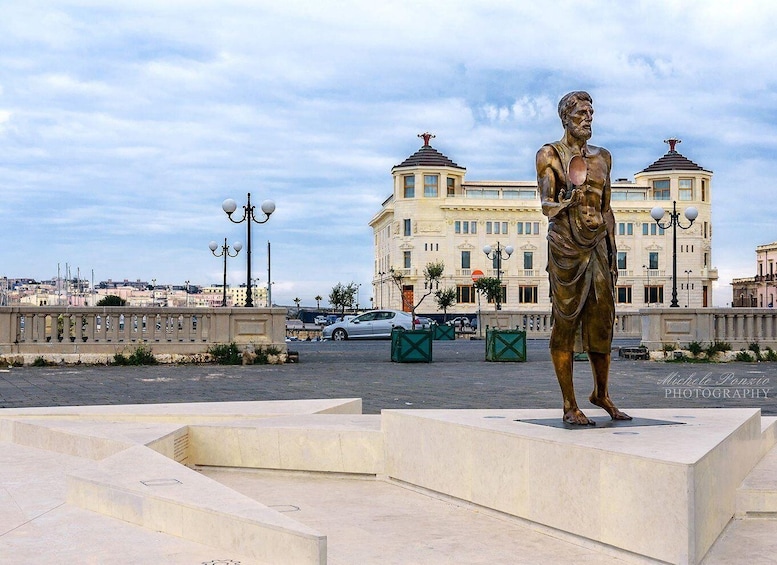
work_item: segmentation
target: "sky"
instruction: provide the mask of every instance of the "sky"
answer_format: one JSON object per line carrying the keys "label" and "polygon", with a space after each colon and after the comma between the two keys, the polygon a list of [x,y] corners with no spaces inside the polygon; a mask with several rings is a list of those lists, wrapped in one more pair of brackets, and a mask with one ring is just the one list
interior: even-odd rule
{"label": "sky", "polygon": [[[252,226],[253,275],[267,285],[267,241],[271,242],[273,302],[288,305],[298,296],[303,306],[315,306],[315,295],[327,297],[335,284],[360,283],[359,303],[369,305],[373,264],[373,236],[368,223],[392,190],[391,168],[420,148],[419,132],[434,132],[433,146],[467,170],[466,180],[533,180],[536,148],[562,135],[555,105],[564,92],[583,89],[592,94],[596,111],[593,141],[613,153],[613,178],[629,178],[665,154],[669,136],[682,139],[677,151],[714,174],[711,191],[713,204],[712,262],[721,276],[713,291],[716,306],[730,302],[731,278],[755,275],[755,246],[777,240],[774,170],[777,159],[777,33],[777,4],[769,1],[617,1],[431,0],[427,1],[241,0],[0,1],[0,276],[51,279],[68,264],[72,275],[95,280],[156,280],[158,284],[220,284],[224,261],[210,254],[209,241],[246,243],[246,224],[230,224],[220,205],[228,197],[243,207],[250,192],[253,205],[271,198],[278,207],[267,223]],[[245,249],[228,263],[228,283],[239,284],[246,279]]]}

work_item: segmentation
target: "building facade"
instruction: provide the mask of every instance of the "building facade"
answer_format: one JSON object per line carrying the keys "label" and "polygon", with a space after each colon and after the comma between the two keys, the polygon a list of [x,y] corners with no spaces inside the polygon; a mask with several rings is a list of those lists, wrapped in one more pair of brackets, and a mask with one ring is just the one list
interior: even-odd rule
{"label": "building facade", "polygon": [[754,277],[739,278],[732,280],[732,307],[774,307],[777,290],[777,272],[775,272],[775,262],[777,262],[777,242],[756,246],[756,273]]}
{"label": "building facade", "polygon": [[[502,309],[546,311],[550,309],[549,286],[546,270],[548,219],[542,214],[537,181],[469,181],[465,169],[429,145],[432,134],[422,134],[424,146],[392,169],[393,191],[370,221],[374,237],[373,304],[377,307],[401,309],[416,302],[425,293],[423,271],[425,264],[441,260],[446,266],[441,286],[456,288],[457,304],[448,313],[472,313],[478,310],[479,297],[473,286],[473,274],[501,278],[503,289]],[[712,263],[712,174],[676,151],[677,140],[671,139],[669,152],[635,175],[633,181],[618,179],[612,181],[612,206],[616,219],[619,277],[615,295],[618,311],[635,311],[653,305],[669,306],[672,295],[673,230],[677,229],[677,299],[680,307],[706,307],[712,305],[712,283],[719,276]],[[694,206],[699,215],[688,229],[661,228],[651,216],[651,210],[658,205],[670,213],[675,202],[684,228],[690,222],[681,215],[685,208]],[[484,252],[484,246],[502,250],[510,245],[514,253],[506,259],[489,258]],[[418,313],[439,312],[432,296],[423,302]],[[402,289],[396,286],[391,273],[403,274]]]}

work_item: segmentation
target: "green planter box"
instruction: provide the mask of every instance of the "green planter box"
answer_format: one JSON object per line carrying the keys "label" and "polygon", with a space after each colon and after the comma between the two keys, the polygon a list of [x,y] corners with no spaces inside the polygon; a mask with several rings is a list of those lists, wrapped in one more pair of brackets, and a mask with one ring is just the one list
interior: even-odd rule
{"label": "green planter box", "polygon": [[433,340],[455,340],[455,327],[451,325],[433,325]]}
{"label": "green planter box", "polygon": [[522,330],[508,330],[486,329],[486,361],[495,361],[522,362],[526,361],[526,332]]}
{"label": "green planter box", "polygon": [[431,330],[409,330],[393,329],[391,336],[391,360],[394,362],[403,362],[407,363],[418,362],[423,362],[430,363],[432,360],[432,349],[433,335]]}

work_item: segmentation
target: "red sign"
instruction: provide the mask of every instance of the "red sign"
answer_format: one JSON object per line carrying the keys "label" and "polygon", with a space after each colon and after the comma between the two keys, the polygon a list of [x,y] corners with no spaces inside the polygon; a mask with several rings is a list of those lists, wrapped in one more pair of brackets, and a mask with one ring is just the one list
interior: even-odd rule
{"label": "red sign", "polygon": [[477,281],[478,280],[484,276],[484,273],[480,270],[473,270],[471,276],[471,277],[473,281]]}

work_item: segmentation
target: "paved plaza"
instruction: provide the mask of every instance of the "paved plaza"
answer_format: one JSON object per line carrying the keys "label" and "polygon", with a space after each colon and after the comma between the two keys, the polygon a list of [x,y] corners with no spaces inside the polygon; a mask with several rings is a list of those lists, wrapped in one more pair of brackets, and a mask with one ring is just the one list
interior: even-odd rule
{"label": "paved plaza", "polygon": [[[363,398],[363,413],[376,414],[385,408],[560,408],[561,398],[550,359],[547,340],[527,340],[527,363],[486,362],[484,341],[463,339],[434,342],[433,363],[395,363],[391,361],[389,341],[291,342],[288,349],[299,352],[299,364],[243,366],[205,365],[15,367],[0,369],[0,408],[49,406],[131,404],[186,402],[216,402],[246,400],[281,400],[323,398]],[[619,408],[730,408],[759,407],[764,415],[777,415],[777,363],[684,363],[624,360],[614,350],[609,391]],[[588,362],[575,362],[575,385],[581,408],[587,408],[592,379]],[[637,341],[616,341],[613,347],[634,346]]]}
{"label": "paved plaza", "polygon": [[[232,532],[244,508],[304,531],[324,532],[329,565],[482,565],[494,563],[541,564],[573,561],[590,564],[647,563],[651,560],[477,504],[398,480],[379,479],[384,471],[337,471],[349,449],[364,449],[392,435],[382,430],[384,418],[434,418],[435,409],[463,409],[483,427],[520,426],[504,415],[534,409],[560,409],[560,396],[545,339],[527,341],[527,362],[486,362],[484,341],[434,342],[434,363],[391,363],[389,342],[292,342],[288,346],[299,353],[299,362],[282,365],[231,366],[209,365],[3,367],[0,371],[0,408],[9,408],[0,426],[6,437],[0,444],[0,555],[21,563],[168,563],[172,565],[246,565],[268,562],[246,553],[272,546],[257,542],[242,544],[250,535],[212,537],[212,526],[195,535],[185,529],[215,515],[221,532]],[[652,407],[689,422],[701,417],[696,408],[759,408],[764,415],[777,415],[772,383],[777,382],[777,363],[684,363],[624,360],[614,353],[611,371],[611,394],[617,405],[639,417],[649,417]],[[776,525],[769,501],[776,495],[777,452],[764,458],[736,494],[746,510],[760,512],[757,519],[734,519],[702,561],[704,565],[772,563],[777,547]],[[281,452],[336,465],[325,473],[315,466],[250,462],[250,457],[271,455],[276,442]],[[577,396],[586,411],[592,376],[587,361],[575,362]],[[631,445],[632,432],[602,430],[573,438],[596,442],[597,432],[613,444]],[[318,415],[324,407],[356,402],[355,411]],[[763,419],[764,444],[774,445],[774,418]],[[653,434],[676,433],[658,428],[640,430],[647,446]],[[180,465],[192,450],[197,451],[194,469]],[[234,401],[293,401],[299,399],[329,399],[303,402],[247,403]],[[662,445],[661,453],[681,450],[675,443]],[[426,451],[410,447],[407,456],[422,456]],[[397,446],[384,448],[396,463]],[[499,466],[499,457],[491,457],[485,467]],[[407,441],[419,441],[420,425]],[[357,401],[334,400],[363,398],[361,417]],[[452,453],[467,453],[445,441]],[[379,417],[381,409],[403,408]],[[615,347],[636,345],[635,341],[621,341]],[[257,502],[253,508],[240,494]],[[499,441],[511,434],[495,433]],[[595,457],[609,450],[592,450]],[[380,448],[374,461],[383,461]]]}

